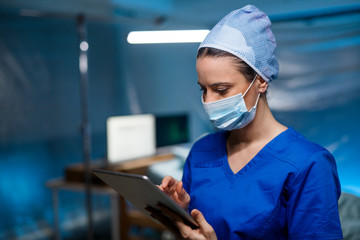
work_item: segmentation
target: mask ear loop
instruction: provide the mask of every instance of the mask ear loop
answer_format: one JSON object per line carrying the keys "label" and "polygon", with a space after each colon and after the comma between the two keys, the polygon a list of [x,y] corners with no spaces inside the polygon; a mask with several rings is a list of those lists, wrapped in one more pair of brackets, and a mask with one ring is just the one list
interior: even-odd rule
{"label": "mask ear loop", "polygon": [[258,75],[256,74],[254,78],[248,88],[243,95],[244,98],[245,96],[246,95],[248,91],[251,87],[255,81]]}
{"label": "mask ear loop", "polygon": [[256,107],[257,107],[257,106],[260,96],[261,93],[259,93],[255,104],[253,108]]}
{"label": "mask ear loop", "polygon": [[[244,94],[243,96],[244,98],[246,94],[251,87],[255,81],[258,75],[256,74],[250,85]],[[252,108],[256,107],[258,103],[260,95],[260,93],[259,93],[255,104]]]}

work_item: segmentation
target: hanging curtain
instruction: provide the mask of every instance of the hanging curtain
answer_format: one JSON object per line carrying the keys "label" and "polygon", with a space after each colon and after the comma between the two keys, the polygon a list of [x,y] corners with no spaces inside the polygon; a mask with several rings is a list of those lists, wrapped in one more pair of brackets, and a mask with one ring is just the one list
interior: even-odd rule
{"label": "hanging curtain", "polygon": [[360,17],[358,13],[351,15],[342,15],[303,21],[274,23],[272,28],[276,37],[278,45],[277,54],[280,64],[280,71],[279,78],[272,85],[273,92],[269,96],[270,105],[274,110],[283,111],[288,111],[322,109],[342,105],[359,98],[360,82]]}

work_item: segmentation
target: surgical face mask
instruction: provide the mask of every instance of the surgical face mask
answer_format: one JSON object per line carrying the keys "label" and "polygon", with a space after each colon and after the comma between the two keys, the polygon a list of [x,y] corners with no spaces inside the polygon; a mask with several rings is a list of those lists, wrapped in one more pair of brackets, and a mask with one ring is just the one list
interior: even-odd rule
{"label": "surgical face mask", "polygon": [[217,129],[229,131],[235,129],[239,129],[244,127],[250,123],[255,117],[256,109],[260,95],[259,92],[255,105],[248,111],[245,103],[244,98],[246,94],[253,84],[257,76],[257,74],[248,88],[243,95],[240,93],[236,95],[223,99],[207,103],[204,102],[202,97],[203,106],[208,115],[210,120],[214,125]]}

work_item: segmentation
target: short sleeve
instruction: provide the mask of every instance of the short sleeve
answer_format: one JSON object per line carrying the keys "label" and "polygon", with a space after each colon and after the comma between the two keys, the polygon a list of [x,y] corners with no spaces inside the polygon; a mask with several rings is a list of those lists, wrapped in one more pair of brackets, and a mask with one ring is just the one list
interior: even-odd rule
{"label": "short sleeve", "polygon": [[287,206],[287,216],[289,239],[323,239],[342,239],[342,233],[338,210],[338,198],[340,197],[341,191],[336,167],[336,163],[333,157],[326,149],[316,152],[307,160],[297,174],[289,182],[287,187],[288,191]]}

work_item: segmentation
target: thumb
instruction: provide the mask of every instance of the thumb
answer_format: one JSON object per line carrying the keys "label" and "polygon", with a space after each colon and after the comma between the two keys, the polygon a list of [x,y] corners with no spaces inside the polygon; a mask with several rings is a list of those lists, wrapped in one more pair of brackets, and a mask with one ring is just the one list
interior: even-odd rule
{"label": "thumb", "polygon": [[193,210],[192,210],[191,214],[196,222],[198,223],[200,227],[200,231],[203,233],[207,240],[208,239],[215,240],[217,239],[216,234],[214,230],[210,224],[208,223],[203,215],[199,210],[195,209]]}
{"label": "thumb", "polygon": [[201,212],[199,210],[195,209],[193,210],[192,210],[191,214],[196,222],[198,223],[201,229],[207,229],[207,228],[211,227],[207,222],[205,218]]}

